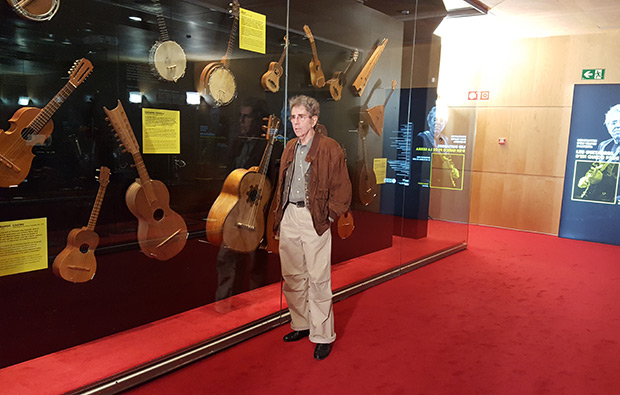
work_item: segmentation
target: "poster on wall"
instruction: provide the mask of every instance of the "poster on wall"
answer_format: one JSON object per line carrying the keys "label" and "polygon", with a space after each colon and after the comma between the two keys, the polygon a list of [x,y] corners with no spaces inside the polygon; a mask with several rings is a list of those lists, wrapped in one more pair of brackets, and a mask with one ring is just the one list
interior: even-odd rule
{"label": "poster on wall", "polygon": [[568,147],[559,233],[560,237],[620,245],[620,233],[617,229],[620,218],[620,200],[619,179],[620,155],[620,84],[589,84],[587,85],[575,85]]}

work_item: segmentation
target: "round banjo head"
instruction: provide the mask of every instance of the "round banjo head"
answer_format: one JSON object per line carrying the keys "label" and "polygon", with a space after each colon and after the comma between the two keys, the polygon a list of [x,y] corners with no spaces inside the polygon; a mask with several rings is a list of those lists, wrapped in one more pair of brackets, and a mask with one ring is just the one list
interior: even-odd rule
{"label": "round banjo head", "polygon": [[206,88],[208,96],[212,99],[214,105],[218,107],[230,104],[237,94],[235,77],[229,69],[222,65],[211,68],[206,77]]}
{"label": "round banjo head", "polygon": [[8,0],[8,2],[12,7],[16,13],[25,18],[35,21],[48,21],[55,15],[59,7],[60,0],[33,0],[29,1],[17,0]]}
{"label": "round banjo head", "polygon": [[181,46],[174,41],[170,40],[163,42],[156,42],[151,49],[150,54],[150,61],[154,74],[164,80],[175,82],[179,79],[184,76],[186,67],[186,56]]}

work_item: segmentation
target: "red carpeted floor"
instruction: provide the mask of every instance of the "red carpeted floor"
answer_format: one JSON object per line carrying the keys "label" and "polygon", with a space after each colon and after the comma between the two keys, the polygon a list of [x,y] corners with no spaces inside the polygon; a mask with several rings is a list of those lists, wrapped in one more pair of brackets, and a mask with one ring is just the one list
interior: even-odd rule
{"label": "red carpeted floor", "polygon": [[292,344],[284,344],[281,339],[289,327],[280,327],[133,390],[132,394],[182,393],[187,394],[266,394],[270,393],[321,394],[375,393],[395,394],[614,394],[620,391],[620,247],[571,240],[529,233],[472,226],[467,250],[375,287],[335,304],[337,339],[331,356],[323,361],[312,360],[313,345],[305,340]]}

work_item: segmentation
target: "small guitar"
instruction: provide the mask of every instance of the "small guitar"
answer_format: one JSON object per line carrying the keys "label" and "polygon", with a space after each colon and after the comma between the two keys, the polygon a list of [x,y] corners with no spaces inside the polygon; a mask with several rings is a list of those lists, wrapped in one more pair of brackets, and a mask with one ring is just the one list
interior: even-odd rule
{"label": "small guitar", "polygon": [[162,80],[175,82],[184,76],[186,67],[186,56],[183,49],[177,42],[170,40],[163,13],[161,4],[159,0],[153,0],[157,7],[157,17],[160,34],[160,40],[155,43],[151,48],[149,55],[149,61],[153,74]]}
{"label": "small guitar", "polygon": [[206,233],[208,241],[216,245],[223,244],[230,249],[241,252],[250,252],[256,249],[263,238],[265,230],[265,208],[271,196],[272,186],[266,175],[273,147],[279,127],[280,121],[275,115],[270,115],[266,129],[269,140],[259,166],[248,169],[237,169],[232,171],[225,180],[220,194],[210,209],[206,223]]}
{"label": "small guitar", "polygon": [[312,86],[317,88],[321,88],[325,86],[325,79],[318,56],[314,39],[311,31],[308,25],[304,25],[303,29],[306,35],[310,42],[313,55],[313,57],[309,64],[311,81]]}
{"label": "small guitar", "polygon": [[46,21],[51,19],[56,13],[60,4],[60,0],[7,0],[17,14],[27,19],[35,21]]}
{"label": "small guitar", "polygon": [[367,158],[366,138],[368,134],[368,126],[361,120],[358,130],[362,143],[362,159],[359,165],[359,169],[358,190],[361,203],[366,206],[370,204],[374,199],[377,193],[377,188],[376,177],[373,169],[368,167]]}
{"label": "small guitar", "polygon": [[380,136],[382,135],[384,120],[385,106],[389,100],[396,86],[396,80],[392,80],[391,90],[385,100],[383,105],[378,105],[371,108],[365,111],[367,112],[369,125],[375,133]]}
{"label": "small guitar", "polygon": [[376,64],[386,45],[387,45],[388,39],[385,37],[375,49],[365,65],[364,65],[362,69],[355,80],[352,84],[356,94],[359,96],[361,96],[369,80],[371,74]]}
{"label": "small guitar", "polygon": [[331,79],[326,82],[329,88],[330,93],[332,97],[335,101],[339,101],[341,98],[343,88],[346,83],[346,75],[350,68],[353,63],[357,61],[359,52],[356,48],[352,53],[347,66],[344,71],[338,71],[334,73]]}
{"label": "small guitar", "polygon": [[68,234],[66,246],[53,261],[53,273],[57,276],[72,283],[81,283],[89,281],[94,277],[97,267],[94,252],[99,243],[99,236],[94,230],[108,183],[109,183],[110,169],[104,166],[100,168],[99,183],[99,187],[87,227],[72,229]]}
{"label": "small guitar", "polygon": [[261,78],[261,84],[264,90],[269,91],[276,93],[279,91],[279,84],[280,78],[283,74],[282,64],[284,60],[288,43],[287,36],[284,37],[285,45],[280,58],[278,62],[270,62],[268,70],[265,72]]}
{"label": "small guitar", "polygon": [[175,256],[184,248],[188,234],[186,223],[181,216],[170,208],[169,203],[170,197],[167,187],[160,181],[150,178],[140,153],[140,149],[123,107],[119,99],[116,109],[110,110],[104,107],[107,118],[124,147],[132,156],[139,175],[135,182],[130,185],[126,192],[125,199],[127,206],[131,212],[138,220],[138,229],[137,236],[141,251],[147,256],[158,260],[165,261]]}
{"label": "small guitar", "polygon": [[235,16],[229,37],[228,45],[226,53],[220,62],[214,62],[210,63],[202,70],[198,84],[197,90],[209,105],[216,107],[224,106],[231,103],[237,95],[237,87],[235,78],[232,72],[228,67],[228,59],[232,51],[233,42],[238,23],[239,15],[239,2],[235,0],[231,3],[232,7],[231,13]]}
{"label": "small guitar", "polygon": [[69,71],[69,80],[65,85],[43,109],[31,107],[25,107],[18,109],[9,121],[11,127],[6,131],[0,130],[0,187],[9,187],[21,183],[28,175],[34,155],[31,150],[33,145],[42,143],[50,136],[54,129],[51,117],[72,92],[89,76],[93,69],[91,62],[84,58],[76,61]]}

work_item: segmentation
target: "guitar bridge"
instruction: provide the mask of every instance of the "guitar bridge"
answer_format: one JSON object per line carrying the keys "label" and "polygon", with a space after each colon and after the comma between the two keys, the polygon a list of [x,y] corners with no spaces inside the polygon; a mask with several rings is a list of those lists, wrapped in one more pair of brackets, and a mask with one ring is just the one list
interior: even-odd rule
{"label": "guitar bridge", "polygon": [[253,231],[255,230],[255,227],[249,224],[245,224],[245,223],[238,222],[236,225],[236,227],[241,229]]}
{"label": "guitar bridge", "polygon": [[0,162],[2,163],[10,169],[18,173],[22,170],[10,160],[2,155],[0,155]]}

